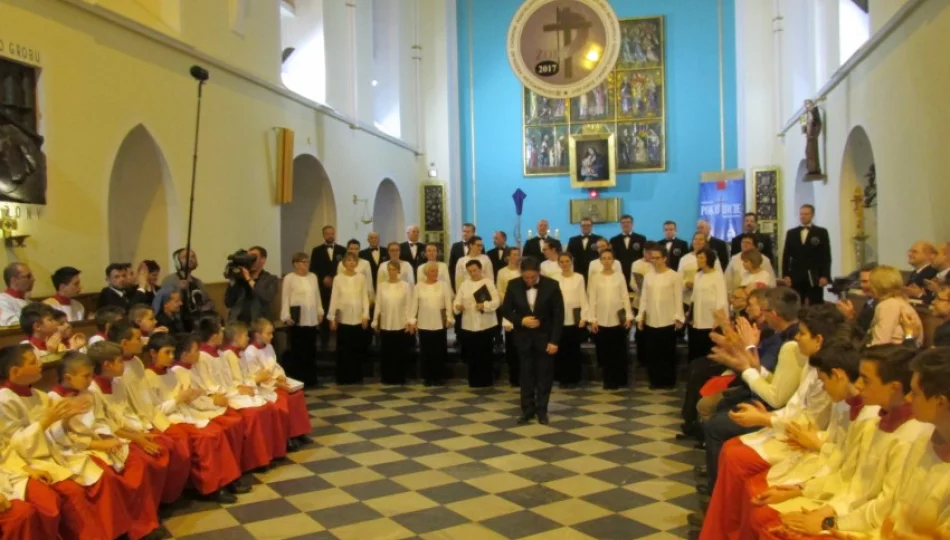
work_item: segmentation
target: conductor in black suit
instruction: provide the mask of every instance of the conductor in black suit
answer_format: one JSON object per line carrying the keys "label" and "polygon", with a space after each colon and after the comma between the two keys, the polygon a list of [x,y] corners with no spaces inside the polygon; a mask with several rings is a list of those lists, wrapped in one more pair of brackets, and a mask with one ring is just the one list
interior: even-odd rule
{"label": "conductor in black suit", "polygon": [[553,380],[554,364],[564,320],[563,298],[557,281],[540,275],[540,265],[536,259],[529,257],[521,261],[521,278],[510,281],[500,311],[501,315],[513,325],[513,335],[518,352],[520,365],[521,401],[522,414],[518,421],[519,425],[529,423],[536,415],[540,424],[548,424],[548,404]]}
{"label": "conductor in black suit", "polygon": [[586,282],[590,262],[599,255],[596,248],[597,243],[602,237],[592,233],[593,223],[590,218],[585,217],[580,221],[581,235],[575,236],[570,238],[568,243],[567,250],[572,255],[574,262],[574,271],[579,272]]}
{"label": "conductor in black suit", "polygon": [[420,230],[418,226],[413,224],[406,229],[407,241],[400,244],[400,259],[409,263],[412,268],[414,277],[418,267],[426,262],[425,251],[425,245],[419,242]]}
{"label": "conductor in black suit", "polygon": [[664,239],[657,242],[665,247],[667,251],[667,266],[673,269],[678,269],[680,259],[690,251],[688,242],[677,237],[677,224],[673,221],[667,221],[663,223],[664,235]]}
{"label": "conductor in black suit", "polygon": [[646,241],[645,236],[633,232],[634,220],[632,216],[624,214],[620,219],[621,228],[622,230],[620,234],[610,239],[611,247],[615,255],[616,260],[620,261],[625,280],[629,287],[632,264],[637,260],[643,258],[643,251]]}
{"label": "conductor in black suit", "polygon": [[542,218],[537,223],[537,236],[532,237],[527,240],[524,245],[523,252],[523,257],[532,257],[539,261],[543,261],[544,259],[542,243],[551,239],[549,235],[549,224],[547,220]]}
{"label": "conductor in black suit", "polygon": [[824,287],[830,283],[831,260],[831,252],[829,236],[826,229],[813,225],[814,207],[809,204],[801,205],[799,216],[801,225],[787,231],[783,249],[782,264],[782,272],[785,280],[799,293],[800,297],[811,305],[816,305],[824,302],[823,293]]}
{"label": "conductor in black suit", "polygon": [[455,274],[455,269],[459,260],[468,254],[468,243],[471,237],[475,235],[476,228],[474,224],[470,223],[464,223],[462,227],[462,241],[453,243],[450,249],[449,270],[449,275],[453,290],[456,291]]}
{"label": "conductor in black suit", "polygon": [[388,260],[388,254],[386,249],[380,247],[380,237],[378,232],[370,232],[367,237],[368,247],[359,252],[359,258],[367,261],[370,266],[373,281],[374,291],[377,287],[378,271],[379,267]]}
{"label": "conductor in black suit", "polygon": [[711,224],[707,220],[701,219],[697,222],[696,232],[702,233],[706,238],[708,247],[714,251],[720,262],[721,268],[727,268],[729,261],[729,253],[727,244],[721,239],[711,236]]}
{"label": "conductor in black suit", "polygon": [[[317,276],[318,280],[321,301],[324,312],[328,310],[334,277],[336,276],[338,266],[346,253],[346,248],[335,243],[335,228],[330,225],[325,225],[322,230],[324,244],[314,247],[311,253],[309,270]],[[329,341],[329,324],[325,318],[321,328],[321,342],[324,352]]]}
{"label": "conductor in black suit", "polygon": [[[753,239],[757,250],[773,264],[777,262],[773,256],[773,248],[771,236],[758,232],[757,216],[754,212],[749,212],[744,215],[743,228],[743,233],[753,235]],[[738,254],[741,250],[741,245],[742,235],[736,235],[731,242],[731,254]]]}

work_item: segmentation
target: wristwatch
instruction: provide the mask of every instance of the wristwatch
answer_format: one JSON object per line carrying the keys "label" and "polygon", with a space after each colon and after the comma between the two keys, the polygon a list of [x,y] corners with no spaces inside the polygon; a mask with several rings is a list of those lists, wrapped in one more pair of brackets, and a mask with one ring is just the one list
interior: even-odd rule
{"label": "wristwatch", "polygon": [[822,521],[821,528],[825,531],[829,530],[833,530],[837,528],[837,520],[835,516],[831,516],[826,518]]}

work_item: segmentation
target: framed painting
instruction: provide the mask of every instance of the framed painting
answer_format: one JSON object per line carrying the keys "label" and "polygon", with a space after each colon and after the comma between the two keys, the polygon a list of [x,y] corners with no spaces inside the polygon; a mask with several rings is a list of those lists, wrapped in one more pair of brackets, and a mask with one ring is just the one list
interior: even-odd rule
{"label": "framed painting", "polygon": [[425,243],[435,243],[439,245],[439,260],[443,260],[442,256],[446,248],[445,243],[447,235],[447,229],[445,187],[443,183],[425,183],[420,186],[422,205],[422,221]]}
{"label": "framed painting", "polygon": [[523,138],[524,148],[524,176],[567,174],[569,170],[568,151],[568,140],[569,134],[567,125],[554,125],[550,126],[525,126]]}
{"label": "framed painting", "polygon": [[631,69],[660,68],[664,67],[665,46],[663,18],[659,16],[652,17],[624,19],[620,21],[621,35],[621,48],[617,63],[617,69]]}
{"label": "framed painting", "polygon": [[572,98],[570,104],[570,123],[579,123],[613,121],[616,117],[615,102],[614,74],[612,73],[605,81],[580,96]]}
{"label": "framed painting", "polygon": [[617,114],[618,120],[623,119],[654,119],[664,117],[664,75],[661,69],[647,69],[645,70],[618,71],[615,78],[617,89]]}
{"label": "framed painting", "polygon": [[[771,237],[775,253],[780,253],[780,241],[785,239],[779,237],[782,229],[782,216],[778,198],[781,191],[781,176],[779,167],[770,167],[768,168],[753,169],[752,173],[753,183],[753,210],[756,215],[760,232]],[[776,264],[776,271],[780,270]]]}
{"label": "framed painting", "polygon": [[593,134],[572,135],[570,139],[570,175],[572,188],[595,188],[612,187],[616,185],[616,162],[615,135],[611,133],[591,133]]}
{"label": "framed painting", "polygon": [[527,126],[561,124],[567,124],[569,117],[569,99],[563,99],[551,98],[539,95],[525,87],[523,90],[523,124]]}
{"label": "framed painting", "polygon": [[570,220],[572,224],[578,224],[583,218],[589,218],[594,224],[618,222],[621,214],[621,198],[591,198],[589,199],[575,199],[570,201]]}
{"label": "framed painting", "polygon": [[616,147],[617,159],[617,169],[621,171],[643,172],[662,171],[666,169],[666,146],[664,126],[662,119],[650,121],[622,123],[617,125]]}

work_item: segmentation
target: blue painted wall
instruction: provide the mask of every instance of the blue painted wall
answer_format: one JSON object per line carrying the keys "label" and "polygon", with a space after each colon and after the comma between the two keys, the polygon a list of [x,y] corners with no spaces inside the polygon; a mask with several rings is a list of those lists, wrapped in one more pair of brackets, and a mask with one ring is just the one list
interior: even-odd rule
{"label": "blue painted wall", "polygon": [[[510,21],[521,0],[457,0],[461,141],[462,154],[463,220],[476,222],[480,234],[490,236],[491,230],[502,229],[511,236],[515,225],[514,205],[510,195],[519,187],[527,194],[522,221],[522,234],[544,216],[561,232],[562,240],[578,231],[569,221],[569,200],[588,197],[585,190],[571,189],[568,176],[523,177],[522,169],[522,87],[511,70],[506,57],[505,42]],[[661,173],[619,174],[617,186],[600,192],[602,197],[621,197],[623,212],[634,215],[637,230],[649,238],[662,237],[662,222],[670,218],[679,223],[680,235],[688,238],[698,217],[699,174],[720,169],[719,60],[717,0],[611,0],[619,18],[663,15],[666,23],[667,170]],[[726,169],[736,168],[737,159],[734,1],[723,0],[723,29],[726,136]],[[603,224],[595,227],[597,234],[612,235],[619,231],[619,224]],[[475,165],[475,191],[476,212],[473,216],[473,160]],[[474,105],[474,142],[472,130]]]}

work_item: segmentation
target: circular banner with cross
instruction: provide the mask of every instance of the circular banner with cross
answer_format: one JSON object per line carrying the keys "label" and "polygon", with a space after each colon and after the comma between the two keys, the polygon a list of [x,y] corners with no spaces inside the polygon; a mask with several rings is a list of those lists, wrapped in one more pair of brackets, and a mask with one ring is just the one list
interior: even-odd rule
{"label": "circular banner with cross", "polygon": [[616,64],[620,48],[620,26],[616,14],[606,0],[525,0],[512,19],[507,38],[507,51],[510,64],[516,75],[526,87],[538,94],[554,98],[575,97],[589,91],[605,80]]}

